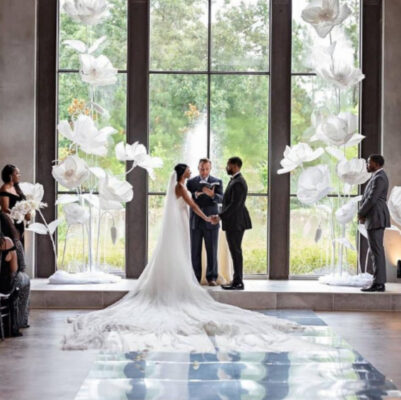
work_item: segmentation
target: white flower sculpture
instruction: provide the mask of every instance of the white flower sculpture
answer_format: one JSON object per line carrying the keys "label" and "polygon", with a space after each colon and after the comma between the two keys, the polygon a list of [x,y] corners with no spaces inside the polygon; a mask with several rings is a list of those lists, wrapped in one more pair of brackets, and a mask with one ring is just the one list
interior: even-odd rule
{"label": "white flower sculpture", "polygon": [[58,129],[61,134],[68,139],[79,146],[81,150],[88,154],[92,154],[101,156],[105,156],[107,153],[107,149],[109,138],[112,134],[116,133],[115,129],[111,127],[105,127],[99,130],[97,128],[92,118],[82,114],[73,122],[73,129],[71,128],[70,123],[66,120],[62,120],[58,125]]}
{"label": "white flower sculpture", "polygon": [[335,26],[341,24],[351,13],[351,11],[347,5],[339,6],[339,0],[313,0],[302,12],[301,16],[306,22],[311,24],[321,38],[323,38],[327,36]]}
{"label": "white flower sculpture", "polygon": [[89,214],[88,210],[84,207],[77,203],[70,203],[63,206],[63,208],[68,226],[69,225],[80,224],[82,224],[86,223],[89,219]]}
{"label": "white flower sculpture", "polygon": [[401,187],[399,186],[395,186],[391,191],[390,196],[388,202],[389,211],[392,218],[397,224],[401,225]]}
{"label": "white flower sculpture", "polygon": [[316,69],[316,73],[323,79],[331,83],[335,86],[340,89],[346,89],[354,86],[364,79],[365,75],[361,71],[360,69],[356,68],[351,64],[340,61],[335,61],[334,64],[324,65]]}
{"label": "white flower sculpture", "polygon": [[106,36],[102,36],[102,37],[96,40],[91,46],[87,46],[83,41],[77,40],[64,40],[63,44],[80,53],[84,53],[91,54],[96,51],[101,44],[106,40]]}
{"label": "white flower sculpture", "polygon": [[330,174],[329,169],[327,165],[316,165],[318,166],[309,167],[304,170],[301,174],[298,180],[297,197],[300,202],[307,205],[313,205],[319,201],[329,193],[332,189],[330,183]]}
{"label": "white flower sculpture", "polygon": [[80,54],[80,73],[82,81],[87,83],[94,87],[101,86],[106,86],[115,84],[117,81],[117,70],[106,56],[102,55],[95,57],[90,54]]}
{"label": "white flower sculpture", "polygon": [[116,145],[115,150],[116,156],[118,160],[123,161],[134,161],[133,167],[138,166],[142,168],[146,169],[151,179],[155,179],[154,172],[154,168],[160,168],[163,164],[162,160],[158,157],[152,157],[149,155],[147,153],[146,147],[138,142],[136,142],[131,145],[121,142]]}
{"label": "white flower sculpture", "polygon": [[339,223],[344,225],[352,221],[355,217],[357,213],[357,204],[362,198],[362,196],[358,196],[353,198],[352,198],[335,212],[335,216],[337,220]]}
{"label": "white flower sculpture", "polygon": [[65,187],[69,189],[75,189],[88,179],[89,175],[89,171],[86,162],[80,158],[76,155],[72,155],[67,157],[64,161],[52,167],[52,174],[55,180],[60,184]]}
{"label": "white flower sculpture", "polygon": [[343,146],[350,147],[359,144],[364,139],[363,135],[356,133],[357,127],[357,118],[354,114],[347,112],[340,112],[337,116],[331,115],[324,119],[318,118],[312,118],[312,122],[314,123],[316,129],[316,133],[311,137],[310,141],[321,141],[330,146]]}
{"label": "white flower sculpture", "polygon": [[105,178],[99,181],[99,192],[100,208],[106,210],[117,209],[121,209],[122,207],[121,203],[125,203],[131,201],[134,195],[132,186],[129,182],[120,180],[114,176],[106,174]]}
{"label": "white flower sculpture", "polygon": [[369,180],[371,174],[367,172],[366,165],[366,161],[363,159],[354,158],[350,160],[344,160],[340,161],[337,166],[337,174],[341,180],[349,185],[357,185],[362,184]]}
{"label": "white flower sculpture", "polygon": [[291,147],[287,145],[283,154],[284,158],[280,162],[282,168],[277,171],[278,174],[284,174],[289,172],[295,169],[300,166],[304,163],[313,161],[320,157],[325,151],[321,148],[314,150],[306,143],[299,143]]}
{"label": "white flower sculpture", "polygon": [[87,25],[95,25],[107,18],[110,15],[109,10],[110,6],[106,0],[65,0],[63,6],[63,11],[67,13],[74,21]]}
{"label": "white flower sculpture", "polygon": [[31,201],[31,202],[35,207],[35,209],[39,208],[42,203],[43,205],[42,201],[44,194],[44,189],[42,184],[38,183],[32,184],[33,183],[23,182],[19,185],[22,191],[25,195],[27,200]]}

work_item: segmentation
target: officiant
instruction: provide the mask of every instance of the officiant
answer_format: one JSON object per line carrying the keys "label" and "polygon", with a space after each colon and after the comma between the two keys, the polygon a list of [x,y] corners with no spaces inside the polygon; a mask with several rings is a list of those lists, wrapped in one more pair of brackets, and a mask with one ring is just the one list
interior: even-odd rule
{"label": "officiant", "polygon": [[[191,208],[190,217],[191,255],[195,275],[199,282],[201,281],[202,269],[202,243],[205,242],[206,253],[207,257],[206,276],[209,286],[217,286],[218,268],[217,256],[218,252],[218,239],[220,224],[212,224],[204,221],[194,213]],[[187,181],[187,189],[191,192],[193,199],[207,216],[218,214],[218,204],[222,203],[223,193],[223,185],[221,180],[210,175],[212,164],[208,158],[202,158],[199,162],[198,167],[199,175]]]}

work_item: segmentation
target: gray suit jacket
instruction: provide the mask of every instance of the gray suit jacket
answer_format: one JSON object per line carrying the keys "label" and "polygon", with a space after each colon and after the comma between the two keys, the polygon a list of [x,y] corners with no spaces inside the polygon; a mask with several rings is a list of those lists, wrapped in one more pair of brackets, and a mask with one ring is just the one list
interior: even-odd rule
{"label": "gray suit jacket", "polygon": [[387,176],[383,169],[372,176],[365,189],[359,210],[358,216],[366,218],[365,223],[365,227],[369,230],[389,227],[391,225],[389,211],[386,203],[389,184]]}

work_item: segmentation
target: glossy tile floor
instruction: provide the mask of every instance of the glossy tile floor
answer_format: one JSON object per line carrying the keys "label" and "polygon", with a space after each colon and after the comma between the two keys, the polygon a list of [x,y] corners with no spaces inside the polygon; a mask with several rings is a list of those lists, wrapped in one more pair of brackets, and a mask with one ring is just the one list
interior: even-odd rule
{"label": "glossy tile floor", "polygon": [[333,346],[327,350],[314,352],[270,353],[190,354],[146,353],[110,354],[91,351],[79,352],[60,351],[60,339],[66,328],[65,318],[77,313],[70,310],[61,311],[33,310],[30,327],[22,338],[10,339],[0,343],[0,399],[75,399],[164,399],[334,399],[381,399],[400,398],[401,394],[395,386],[401,387],[401,363],[398,355],[401,344],[401,313],[315,313],[305,310],[278,310],[265,313],[296,321],[308,327],[302,334],[308,340]]}

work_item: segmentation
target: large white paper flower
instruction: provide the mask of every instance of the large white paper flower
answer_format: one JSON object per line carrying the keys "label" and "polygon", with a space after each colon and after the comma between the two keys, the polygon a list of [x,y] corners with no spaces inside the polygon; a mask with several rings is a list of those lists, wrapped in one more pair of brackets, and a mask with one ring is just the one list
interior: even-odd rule
{"label": "large white paper flower", "polygon": [[342,181],[350,185],[357,185],[362,184],[369,180],[370,175],[367,171],[366,166],[366,161],[363,159],[354,158],[350,160],[343,160],[338,163],[337,168],[337,174]]}
{"label": "large white paper flower", "polygon": [[354,114],[347,112],[342,112],[336,116],[332,114],[326,118],[312,118],[312,121],[315,126],[316,132],[310,139],[312,141],[322,141],[329,146],[341,146],[345,145],[347,147],[353,146],[359,144],[364,138],[362,134],[355,133],[358,126],[357,122],[358,122],[357,118]]}
{"label": "large white paper flower", "polygon": [[87,222],[89,218],[89,214],[88,210],[84,207],[77,203],[71,203],[63,205],[63,208],[66,220],[68,225],[81,224],[83,224]]}
{"label": "large white paper flower", "polygon": [[117,159],[121,161],[134,161],[134,167],[137,166],[146,169],[150,177],[154,180],[154,169],[159,168],[163,165],[163,161],[158,157],[152,157],[149,155],[147,153],[146,147],[138,142],[133,143],[132,145],[128,144],[124,144],[124,142],[121,142],[116,145],[115,150]]}
{"label": "large white paper flower", "polygon": [[74,189],[79,186],[86,181],[89,176],[89,171],[86,162],[80,158],[76,155],[72,155],[67,157],[64,161],[52,167],[52,174],[55,180],[63,186],[70,189]]}
{"label": "large white paper flower", "polygon": [[316,73],[323,79],[327,81],[337,87],[341,89],[346,89],[352,87],[360,82],[365,76],[358,67],[357,69],[351,64],[340,61],[335,61],[334,64],[327,64],[316,68]]}
{"label": "large white paper flower", "polygon": [[357,204],[362,198],[362,196],[358,196],[353,198],[352,198],[346,203],[338,209],[335,213],[336,218],[339,223],[344,225],[348,223],[354,219],[356,217],[357,213]]}
{"label": "large white paper flower", "polygon": [[389,210],[392,218],[397,224],[401,225],[401,186],[395,186],[391,191],[388,203]]}
{"label": "large white paper flower", "polygon": [[351,13],[351,11],[347,5],[342,5],[340,8],[339,0],[313,0],[302,12],[301,16],[305,21],[313,26],[319,36],[323,38],[327,36],[335,26],[341,24]]}
{"label": "large white paper flower", "polygon": [[80,53],[86,53],[91,54],[97,50],[102,43],[106,40],[106,36],[102,36],[102,37],[96,40],[91,46],[87,46],[83,41],[79,40],[67,40],[63,41],[63,44]]}
{"label": "large white paper flower", "polygon": [[107,154],[107,148],[109,137],[117,131],[111,127],[105,127],[99,130],[97,128],[91,117],[82,114],[73,122],[73,130],[71,127],[69,122],[63,119],[58,125],[58,129],[61,134],[79,146],[81,150],[89,154],[104,156]]}
{"label": "large white paper flower", "polygon": [[107,0],[65,0],[63,6],[63,11],[67,13],[74,21],[87,25],[95,25],[97,24],[109,16],[109,10],[110,6]]}
{"label": "large white paper flower", "polygon": [[80,73],[82,81],[83,81],[93,86],[105,86],[115,84],[117,80],[117,70],[106,56],[102,55],[95,57],[89,54],[80,54]]}
{"label": "large white paper flower", "polygon": [[121,208],[121,203],[125,203],[131,201],[134,195],[132,186],[129,182],[120,180],[114,176],[107,174],[105,178],[99,181],[99,191],[100,207],[103,209],[117,209]]}
{"label": "large white paper flower", "polygon": [[44,194],[44,189],[42,184],[38,183],[32,184],[33,183],[23,182],[19,185],[27,200],[32,200],[38,203],[38,204],[42,201]]}
{"label": "large white paper flower", "polygon": [[300,202],[307,205],[312,205],[316,203],[328,194],[332,189],[330,185],[330,174],[329,169],[327,165],[316,165],[318,166],[309,167],[304,170],[301,174],[298,180],[297,191],[297,197]]}
{"label": "large white paper flower", "polygon": [[325,151],[321,148],[314,150],[306,143],[299,143],[291,147],[287,146],[283,154],[284,158],[280,162],[282,168],[277,171],[278,174],[282,174],[287,173],[295,169],[300,166],[305,162],[313,161],[320,157]]}

